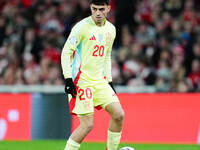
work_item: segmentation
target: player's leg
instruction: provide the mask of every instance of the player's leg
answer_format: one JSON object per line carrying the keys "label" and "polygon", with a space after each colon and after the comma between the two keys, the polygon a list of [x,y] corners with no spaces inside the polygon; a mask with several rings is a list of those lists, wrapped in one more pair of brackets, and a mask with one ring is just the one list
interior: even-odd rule
{"label": "player's leg", "polygon": [[105,108],[105,110],[110,114],[111,118],[109,124],[108,134],[107,143],[107,149],[110,150],[117,150],[117,148],[120,142],[121,137],[121,133],[124,117],[124,112],[119,102],[115,102],[108,104]]}
{"label": "player's leg", "polygon": [[80,125],[77,128],[71,135],[70,138],[77,142],[77,143],[81,143],[86,135],[92,130],[93,126],[93,114],[91,114],[89,115],[84,116],[84,115],[79,116]]}
{"label": "player's leg", "polygon": [[124,112],[119,102],[119,100],[116,94],[108,83],[104,80],[102,80],[102,82],[98,84],[95,85],[95,89],[96,89],[94,96],[94,105],[96,106],[100,105],[110,114],[111,118],[109,125],[108,135],[107,146],[108,150],[117,150],[117,148],[120,142],[122,125],[123,124]]}
{"label": "player's leg", "polygon": [[79,116],[80,125],[76,128],[69,138],[65,148],[64,150],[78,150],[80,146],[80,145],[83,140],[92,129],[93,127],[93,114],[88,114],[90,115],[83,115]]}
{"label": "player's leg", "polygon": [[109,124],[109,130],[113,132],[121,132],[122,127],[123,123],[124,116],[124,112],[122,108],[120,103],[118,102],[114,102],[110,104],[108,104],[105,108],[105,109],[109,114],[111,117]]}
{"label": "player's leg", "polygon": [[91,130],[93,126],[93,114],[94,110],[93,103],[93,88],[88,84],[82,84],[79,79],[79,81],[77,85],[77,94],[75,99],[71,99],[69,102],[70,112],[74,114],[77,114],[79,118],[80,124],[74,131],[69,138],[66,145],[65,150],[78,150],[80,146],[81,143],[85,137]]}

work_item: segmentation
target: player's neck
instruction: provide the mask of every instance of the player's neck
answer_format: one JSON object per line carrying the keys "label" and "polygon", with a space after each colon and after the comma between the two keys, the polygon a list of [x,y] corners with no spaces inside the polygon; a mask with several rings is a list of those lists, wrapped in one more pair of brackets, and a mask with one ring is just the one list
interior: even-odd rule
{"label": "player's neck", "polygon": [[106,18],[101,22],[96,22],[94,18],[93,20],[93,16],[92,19],[96,25],[102,27],[100,26],[104,26],[106,22]]}

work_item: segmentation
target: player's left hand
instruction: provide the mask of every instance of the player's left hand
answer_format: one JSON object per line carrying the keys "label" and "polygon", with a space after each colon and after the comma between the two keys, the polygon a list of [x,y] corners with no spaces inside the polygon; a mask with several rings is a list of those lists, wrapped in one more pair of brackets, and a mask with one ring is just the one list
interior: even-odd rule
{"label": "player's left hand", "polygon": [[116,92],[112,83],[113,82],[109,82],[109,84],[114,91],[116,94]]}

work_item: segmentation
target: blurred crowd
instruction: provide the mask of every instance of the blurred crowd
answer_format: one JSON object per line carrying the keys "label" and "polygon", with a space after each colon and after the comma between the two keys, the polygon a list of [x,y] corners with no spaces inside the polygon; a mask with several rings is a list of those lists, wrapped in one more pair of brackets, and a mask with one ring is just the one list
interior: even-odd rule
{"label": "blurred crowd", "polygon": [[[200,1],[196,0],[111,0],[111,11],[108,18],[116,27],[117,31],[117,36],[114,44],[112,57],[112,69],[113,83],[116,85],[123,85],[133,87],[142,87],[148,85],[155,86],[158,92],[196,92],[200,91]],[[60,63],[60,56],[62,48],[74,24],[83,18],[90,15],[89,0],[0,0],[0,85],[33,85],[37,84],[56,85],[63,85],[63,78]]]}

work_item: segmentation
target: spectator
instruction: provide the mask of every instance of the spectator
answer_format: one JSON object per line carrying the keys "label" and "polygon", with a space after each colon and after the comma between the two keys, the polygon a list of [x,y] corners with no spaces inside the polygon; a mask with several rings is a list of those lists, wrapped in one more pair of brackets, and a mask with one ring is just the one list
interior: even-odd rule
{"label": "spectator", "polygon": [[189,79],[192,84],[194,90],[199,88],[200,82],[200,64],[199,60],[195,59],[192,61],[192,67],[191,65],[192,70],[190,74],[189,75]]}
{"label": "spectator", "polygon": [[[183,92],[198,91],[200,88],[199,74],[200,48],[200,29],[199,25],[200,21],[199,0],[139,0],[135,1],[131,0],[126,0],[126,2],[119,0],[111,0],[112,13],[107,17],[117,26],[117,35],[113,52],[112,70],[113,74],[113,81],[116,85],[137,86],[153,85],[161,92]],[[57,1],[51,0],[36,0],[27,2],[25,1],[12,1],[0,0],[0,84],[10,85],[17,84],[54,84],[58,85],[63,84],[61,71],[59,70],[60,58],[60,52],[65,40],[68,36],[73,25],[79,20],[90,13],[88,0],[61,0]],[[12,73],[16,75],[11,77]]]}
{"label": "spectator", "polygon": [[183,0],[166,0],[166,2],[164,2],[164,6],[163,6],[165,11],[169,12],[171,16],[178,17],[180,16],[182,11],[183,11],[183,7],[184,5]]}
{"label": "spectator", "polygon": [[42,49],[41,40],[35,33],[35,30],[32,28],[27,28],[25,32],[25,34],[23,38],[21,47],[20,52],[20,54],[25,55],[27,54],[25,53],[31,53],[29,54],[33,55],[33,59],[38,63],[40,61],[41,53]]}
{"label": "spectator", "polygon": [[176,91],[175,92],[183,93],[190,92],[189,86],[186,80],[182,80],[177,83]]}

